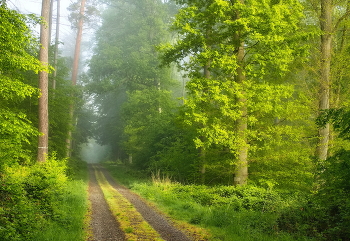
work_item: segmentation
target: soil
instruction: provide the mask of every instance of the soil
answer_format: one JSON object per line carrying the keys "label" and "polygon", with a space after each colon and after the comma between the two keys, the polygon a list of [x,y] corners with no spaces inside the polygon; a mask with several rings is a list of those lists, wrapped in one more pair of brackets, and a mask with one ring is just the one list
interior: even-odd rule
{"label": "soil", "polygon": [[[92,208],[91,227],[93,234],[91,241],[120,240],[125,240],[125,237],[116,220],[112,215],[105,200],[101,189],[99,186],[95,176],[93,167],[89,166],[90,177],[89,192],[90,199]],[[121,194],[132,203],[137,210],[150,225],[161,235],[162,239],[169,241],[190,241],[191,239],[187,237],[184,233],[179,230],[172,224],[171,220],[167,218],[162,214],[149,205],[139,196],[123,186],[117,183],[103,166],[96,165],[95,168],[103,172],[104,175],[110,184]]]}

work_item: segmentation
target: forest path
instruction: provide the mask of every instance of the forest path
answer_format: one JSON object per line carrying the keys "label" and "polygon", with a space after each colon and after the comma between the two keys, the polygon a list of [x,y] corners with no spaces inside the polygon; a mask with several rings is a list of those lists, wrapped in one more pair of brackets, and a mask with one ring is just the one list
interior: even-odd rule
{"label": "forest path", "polygon": [[[137,240],[156,240],[179,241],[190,241],[190,239],[183,233],[172,225],[170,221],[164,216],[151,207],[137,195],[115,181],[106,169],[99,165],[89,165],[90,182],[89,187],[89,194],[92,208],[91,229],[93,233],[93,237],[88,241],[117,240],[127,240],[129,234],[124,234],[118,222],[112,213],[101,188],[101,178],[105,179],[108,186],[110,185],[117,193],[113,194],[112,200],[119,208],[123,208],[123,199],[126,199],[133,207],[142,220],[135,220],[135,215],[131,213],[130,215],[133,223],[147,222],[151,227],[160,239],[153,235],[148,237],[134,229]],[[108,200],[111,206],[111,199]],[[124,218],[118,216],[118,218],[122,219]],[[119,193],[121,196],[118,198]],[[114,221],[110,220],[111,217]]]}
{"label": "forest path", "polygon": [[88,190],[89,194],[89,198],[91,205],[91,215],[90,228],[92,232],[92,237],[89,238],[89,241],[98,241],[117,240],[124,241],[125,237],[124,232],[120,229],[120,225],[113,216],[105,199],[101,188],[98,183],[93,166],[89,164],[89,188]]}

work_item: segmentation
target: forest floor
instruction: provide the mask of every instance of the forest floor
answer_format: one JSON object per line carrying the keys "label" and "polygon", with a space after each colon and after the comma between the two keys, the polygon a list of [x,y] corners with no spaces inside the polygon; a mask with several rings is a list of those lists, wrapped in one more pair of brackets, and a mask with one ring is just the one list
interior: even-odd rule
{"label": "forest floor", "polygon": [[153,207],[149,205],[139,196],[123,186],[117,183],[111,176],[106,169],[99,165],[89,165],[89,198],[91,206],[90,229],[91,234],[88,241],[125,240],[158,240],[181,241],[187,241],[192,240],[181,231],[175,227],[170,219],[166,217]]}

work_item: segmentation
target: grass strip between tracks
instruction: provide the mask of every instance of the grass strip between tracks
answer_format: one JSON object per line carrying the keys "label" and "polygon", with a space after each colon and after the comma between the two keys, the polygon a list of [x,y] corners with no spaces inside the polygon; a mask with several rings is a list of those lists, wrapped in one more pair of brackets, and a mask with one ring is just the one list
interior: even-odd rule
{"label": "grass strip between tracks", "polygon": [[157,232],[145,221],[141,215],[129,201],[120,194],[117,190],[112,187],[106,179],[102,172],[95,170],[95,174],[99,184],[103,192],[105,198],[113,215],[120,224],[121,228],[125,233],[127,240],[156,240],[160,241],[163,240]]}

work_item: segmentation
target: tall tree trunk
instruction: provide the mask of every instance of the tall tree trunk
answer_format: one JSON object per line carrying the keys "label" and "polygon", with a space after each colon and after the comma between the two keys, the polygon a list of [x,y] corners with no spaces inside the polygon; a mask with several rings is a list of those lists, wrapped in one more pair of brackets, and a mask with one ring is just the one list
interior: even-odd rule
{"label": "tall tree trunk", "polygon": [[[245,92],[243,89],[241,94],[243,97],[238,98],[237,100],[241,105],[240,110],[241,114],[240,118],[236,121],[236,127],[239,143],[238,158],[236,168],[234,175],[234,185],[244,185],[247,183],[248,175],[248,142],[246,134],[248,128],[247,123],[247,100],[244,96],[245,96]],[[237,71],[236,82],[243,84],[245,80],[244,67],[244,53],[245,55],[244,47],[244,43],[240,43],[240,47],[238,49],[237,58],[238,66]]]}
{"label": "tall tree trunk", "polygon": [[[236,127],[237,135],[239,142],[238,151],[238,155],[236,167],[234,174],[234,185],[244,185],[247,183],[248,175],[248,150],[247,129],[248,129],[247,122],[247,100],[245,96],[246,94],[244,90],[242,90],[241,95],[242,97],[237,98],[237,102],[241,105],[240,110],[241,114],[240,118],[236,122]],[[245,82],[244,63],[245,51],[244,46],[244,42],[241,41],[241,37],[239,32],[235,32],[234,37],[235,41],[238,46],[237,51],[237,55],[236,59],[238,64],[237,73],[235,77],[235,81],[240,84],[242,84]],[[236,19],[240,19],[240,15],[238,12],[236,15]],[[240,4],[244,4],[244,0],[240,0]]]}
{"label": "tall tree trunk", "polygon": [[[321,0],[321,8],[320,25],[323,32],[321,36],[321,55],[320,78],[319,103],[319,112],[329,109],[330,96],[330,92],[331,72],[330,74],[331,66],[332,36],[332,0]],[[328,154],[328,150],[330,129],[330,125],[328,124],[324,127],[319,128],[319,138],[316,150],[316,156],[319,160],[323,160],[327,159]]]}
{"label": "tall tree trunk", "polygon": [[[39,128],[38,126],[39,132],[43,134],[39,136],[38,143],[38,149],[37,162],[45,162],[48,151],[48,134],[49,130],[48,117],[48,71],[41,71],[39,74],[39,88],[41,92],[41,95],[39,99]],[[39,58],[42,63],[47,66],[48,64],[48,58],[49,36],[49,30],[45,23],[42,23],[40,30],[40,40],[41,46],[39,54]],[[41,15],[44,20],[47,24],[49,20],[50,4],[50,0],[42,0],[42,10]]]}
{"label": "tall tree trunk", "polygon": [[57,67],[58,49],[59,41],[60,19],[60,0],[57,0],[57,13],[56,26],[55,41],[54,58],[54,68],[55,70],[53,74],[53,81],[52,85],[53,89],[56,89],[56,85],[57,71]]}
{"label": "tall tree trunk", "polygon": [[[77,83],[78,69],[79,65],[80,53],[81,44],[82,36],[83,25],[85,6],[86,0],[81,0],[78,25],[77,34],[76,40],[74,57],[73,64],[71,82],[72,80],[72,84],[74,87]],[[68,158],[71,154],[72,144],[72,131],[70,130],[68,134],[68,137],[66,141],[67,145],[67,156]],[[74,124],[73,119],[74,111],[74,107],[72,104],[70,107],[70,111],[71,129],[73,128]]]}

